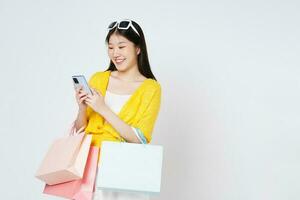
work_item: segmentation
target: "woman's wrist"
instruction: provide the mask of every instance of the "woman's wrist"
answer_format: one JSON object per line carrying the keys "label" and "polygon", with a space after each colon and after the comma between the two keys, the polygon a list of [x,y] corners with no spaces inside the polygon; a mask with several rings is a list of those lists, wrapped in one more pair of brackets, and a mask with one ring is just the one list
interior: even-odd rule
{"label": "woman's wrist", "polygon": [[78,113],[81,113],[86,112],[87,108],[86,106],[82,107],[83,106],[79,106],[78,111]]}
{"label": "woman's wrist", "polygon": [[98,108],[96,112],[103,116],[105,116],[108,111],[109,111],[109,107],[105,104],[101,105],[103,106],[98,107]]}

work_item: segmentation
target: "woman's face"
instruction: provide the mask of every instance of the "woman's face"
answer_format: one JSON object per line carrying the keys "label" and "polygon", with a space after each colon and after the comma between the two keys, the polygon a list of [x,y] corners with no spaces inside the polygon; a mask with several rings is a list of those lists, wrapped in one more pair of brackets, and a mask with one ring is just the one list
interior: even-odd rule
{"label": "woman's face", "polygon": [[125,71],[133,67],[137,67],[137,57],[140,52],[139,48],[135,47],[135,44],[124,37],[120,35],[118,35],[114,33],[115,34],[112,34],[109,40],[108,47],[108,53],[109,57],[116,67],[118,71]]}

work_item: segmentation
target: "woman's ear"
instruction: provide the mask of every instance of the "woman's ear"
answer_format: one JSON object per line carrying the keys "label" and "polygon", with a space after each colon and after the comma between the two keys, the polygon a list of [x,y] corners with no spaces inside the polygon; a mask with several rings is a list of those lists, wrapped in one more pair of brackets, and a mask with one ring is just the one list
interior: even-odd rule
{"label": "woman's ear", "polygon": [[138,46],[136,49],[136,54],[139,55],[140,53],[140,48]]}

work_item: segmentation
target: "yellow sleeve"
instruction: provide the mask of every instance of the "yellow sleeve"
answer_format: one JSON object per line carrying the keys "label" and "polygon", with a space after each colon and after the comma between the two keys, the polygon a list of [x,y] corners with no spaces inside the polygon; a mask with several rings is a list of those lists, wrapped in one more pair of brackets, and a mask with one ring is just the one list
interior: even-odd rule
{"label": "yellow sleeve", "polygon": [[133,125],[133,127],[138,129],[139,132],[142,132],[143,135],[146,139],[148,144],[151,141],[152,137],[152,132],[160,109],[161,99],[161,87],[162,86],[158,85],[157,89],[156,89],[148,106],[142,116],[137,122],[137,123]]}

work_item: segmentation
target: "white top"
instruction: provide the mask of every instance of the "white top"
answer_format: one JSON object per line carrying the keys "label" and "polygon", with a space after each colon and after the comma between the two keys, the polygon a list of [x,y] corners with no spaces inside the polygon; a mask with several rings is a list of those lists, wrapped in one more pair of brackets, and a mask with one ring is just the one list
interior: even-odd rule
{"label": "white top", "polygon": [[108,105],[112,110],[113,111],[117,114],[119,113],[124,105],[131,96],[131,94],[127,95],[124,95],[113,93],[107,90],[106,93],[104,101],[105,101],[106,105]]}

